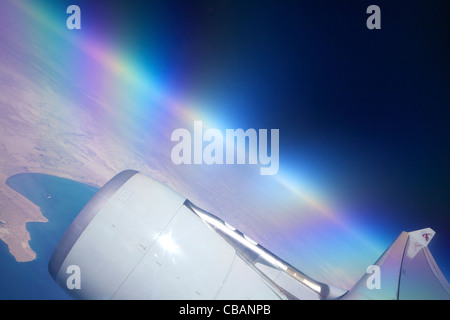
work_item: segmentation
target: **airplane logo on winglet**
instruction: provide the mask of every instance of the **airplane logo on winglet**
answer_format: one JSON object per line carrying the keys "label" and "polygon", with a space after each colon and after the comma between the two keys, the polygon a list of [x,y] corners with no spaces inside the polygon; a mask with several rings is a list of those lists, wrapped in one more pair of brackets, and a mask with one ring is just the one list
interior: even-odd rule
{"label": "airplane logo on winglet", "polygon": [[433,235],[430,233],[426,233],[422,234],[422,235],[428,243],[429,240],[429,236]]}
{"label": "airplane logo on winglet", "polygon": [[429,243],[433,237],[435,233],[431,228],[424,228],[426,229],[416,230],[418,231],[409,232],[410,237],[411,236],[409,244],[407,251],[407,254],[410,258],[414,258],[419,251],[424,247],[427,247]]}

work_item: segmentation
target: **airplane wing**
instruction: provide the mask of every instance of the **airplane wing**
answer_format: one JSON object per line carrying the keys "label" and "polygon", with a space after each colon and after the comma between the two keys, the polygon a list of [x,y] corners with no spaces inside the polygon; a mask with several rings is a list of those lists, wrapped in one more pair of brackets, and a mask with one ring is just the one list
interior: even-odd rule
{"label": "airplane wing", "polygon": [[363,299],[404,300],[446,300],[450,299],[450,288],[447,281],[437,265],[428,247],[428,245],[435,233],[430,227],[425,229],[409,232],[403,232],[368,271],[342,299],[358,300]]}
{"label": "airplane wing", "polygon": [[126,170],[116,175],[102,187],[79,213],[59,242],[49,262],[49,271],[56,282],[74,298],[85,299],[256,299],[264,300],[277,299],[370,299],[449,298],[449,285],[439,270],[427,247],[435,232],[429,228],[409,233],[403,232],[376,263],[373,270],[379,274],[367,274],[348,292],[314,280],[216,216],[196,206],[183,196],[161,183],[135,170]]}

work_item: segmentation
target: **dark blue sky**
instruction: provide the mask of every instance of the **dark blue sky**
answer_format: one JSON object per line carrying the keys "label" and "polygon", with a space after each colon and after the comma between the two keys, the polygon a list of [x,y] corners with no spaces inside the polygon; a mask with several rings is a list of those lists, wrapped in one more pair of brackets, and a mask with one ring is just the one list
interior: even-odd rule
{"label": "dark blue sky", "polygon": [[[351,210],[360,211],[360,220],[371,219],[393,232],[430,226],[438,232],[439,241],[450,244],[449,226],[450,200],[450,95],[450,26],[448,22],[449,4],[442,1],[294,1],[287,2],[265,1],[200,1],[162,5],[159,10],[168,22],[161,38],[168,55],[161,65],[167,74],[177,74],[176,85],[187,95],[210,95],[210,101],[221,101],[216,106],[209,105],[213,114],[232,120],[232,127],[280,128],[280,161],[294,170],[310,170],[333,190],[335,197],[343,199]],[[376,3],[381,9],[381,30],[368,30],[366,26],[366,7]],[[142,32],[135,39],[143,43],[151,40]],[[135,14],[138,20],[153,9],[149,6],[145,13]]]}

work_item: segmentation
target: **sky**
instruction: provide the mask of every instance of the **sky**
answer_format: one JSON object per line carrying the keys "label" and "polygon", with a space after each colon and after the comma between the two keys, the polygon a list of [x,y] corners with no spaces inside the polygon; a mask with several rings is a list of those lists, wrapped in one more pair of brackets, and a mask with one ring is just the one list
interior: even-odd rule
{"label": "sky", "polygon": [[[82,33],[96,32],[102,42],[116,49],[131,52],[141,61],[140,67],[156,69],[163,87],[170,87],[181,100],[193,102],[198,112],[228,128],[280,128],[280,175],[300,177],[319,192],[346,219],[371,233],[397,234],[402,230],[410,231],[430,226],[438,233],[435,239],[440,245],[435,255],[444,260],[441,267],[448,274],[447,246],[450,242],[449,228],[450,134],[448,125],[450,118],[450,81],[448,5],[440,1],[377,1],[381,11],[381,30],[369,30],[366,26],[368,1],[289,1],[282,4],[272,1],[185,1],[115,2],[108,4],[80,1],[83,17]],[[152,56],[152,65],[145,64]]]}
{"label": "sky", "polygon": [[[25,7],[45,24],[64,26],[68,16],[64,10],[71,4],[79,5],[82,15],[81,30],[66,30],[63,26],[60,32],[125,79],[129,86],[121,88],[128,96],[117,95],[112,98],[125,102],[140,98],[140,86],[153,92],[156,99],[174,99],[181,104],[190,107],[188,111],[216,128],[275,128],[280,130],[280,167],[278,178],[284,182],[308,187],[349,226],[389,244],[402,230],[409,231],[430,227],[437,232],[429,248],[447,279],[450,274],[449,244],[450,182],[450,95],[450,26],[448,22],[449,5],[441,1],[298,1],[277,2],[273,1],[52,1],[38,0],[31,5],[23,1]],[[96,64],[86,65],[87,60],[71,59],[71,52],[55,43],[55,59],[61,62],[60,77],[74,81],[82,79],[81,68],[88,68],[95,74]],[[381,30],[370,30],[366,27],[367,7],[375,3],[381,8]],[[105,79],[105,90],[111,87]]]}

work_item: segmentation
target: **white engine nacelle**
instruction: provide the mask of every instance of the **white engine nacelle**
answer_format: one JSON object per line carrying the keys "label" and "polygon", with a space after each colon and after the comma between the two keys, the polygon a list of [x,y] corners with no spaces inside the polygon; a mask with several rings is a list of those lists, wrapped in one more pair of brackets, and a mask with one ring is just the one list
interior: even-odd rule
{"label": "white engine nacelle", "polygon": [[85,299],[281,299],[300,298],[317,299],[329,297],[330,291],[329,287],[306,276],[215,216],[196,207],[182,196],[166,186],[136,171],[126,170],[117,175],[101,188],[76,217],[60,241],[49,262],[49,272],[58,284],[74,298]]}

